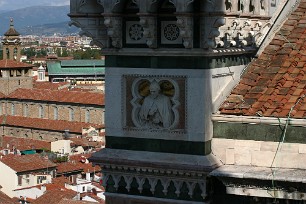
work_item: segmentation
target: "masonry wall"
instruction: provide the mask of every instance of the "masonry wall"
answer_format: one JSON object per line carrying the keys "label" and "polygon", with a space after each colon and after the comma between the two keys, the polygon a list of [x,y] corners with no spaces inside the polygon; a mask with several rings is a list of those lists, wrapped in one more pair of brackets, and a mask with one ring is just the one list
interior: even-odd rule
{"label": "masonry wall", "polygon": [[[0,130],[0,134],[14,137],[25,138],[39,140],[50,141],[50,142],[64,139],[64,132],[55,131],[49,130],[42,130],[27,128],[12,127],[3,126]],[[70,133],[70,136],[73,137],[77,137],[82,135],[81,133],[77,134],[78,133]]]}
{"label": "masonry wall", "polygon": [[[228,165],[243,165],[263,167],[270,167],[291,168],[306,169],[306,144],[296,143],[284,143],[280,146],[278,152],[277,150],[279,143],[277,142],[264,141],[246,140],[241,140],[221,138],[214,138],[212,141],[212,150],[216,157],[221,160],[223,164]],[[272,161],[276,155],[275,162]]]}
{"label": "masonry wall", "polygon": [[[57,107],[57,120],[73,121],[80,122],[84,122],[96,124],[104,124],[104,115],[105,109],[101,106],[96,106],[73,104],[59,104],[43,102],[14,101],[6,101],[2,100],[0,103],[2,103],[2,112],[0,111],[1,115],[6,113],[9,115],[20,116],[34,118],[41,118],[53,120],[56,120],[55,114],[55,110]],[[89,116],[87,119],[86,113],[89,110]],[[40,113],[40,108],[44,109],[43,110],[43,114]],[[74,110],[72,115],[71,110]],[[74,117],[71,116],[74,115]]]}
{"label": "masonry wall", "polygon": [[17,89],[20,88],[32,89],[33,87],[32,78],[30,77],[10,77],[8,78],[0,78],[0,86],[2,87],[0,91],[1,92],[6,95],[10,94],[11,93]]}

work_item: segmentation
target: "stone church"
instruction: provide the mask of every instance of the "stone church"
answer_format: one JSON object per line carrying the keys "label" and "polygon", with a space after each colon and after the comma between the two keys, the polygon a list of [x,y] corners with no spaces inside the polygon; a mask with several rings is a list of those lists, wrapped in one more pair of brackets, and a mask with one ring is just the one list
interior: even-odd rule
{"label": "stone church", "polygon": [[84,129],[95,128],[98,134],[104,134],[104,95],[100,92],[77,91],[65,89],[52,88],[54,84],[45,82],[35,82],[32,75],[32,71],[33,65],[21,62],[20,61],[21,44],[20,35],[14,28],[13,20],[11,18],[9,30],[4,34],[3,45],[3,60],[0,60],[0,115],[1,127],[0,134],[3,136],[9,136],[50,141],[60,140],[66,138],[68,134],[71,137],[77,137],[82,136]]}
{"label": "stone church", "polygon": [[94,154],[90,161],[102,167],[103,184],[106,189],[106,204],[160,203],[171,204],[224,203],[303,203],[306,198],[305,184],[303,179],[305,174],[305,140],[302,136],[305,124],[304,98],[305,94],[305,18],[306,0],[121,0],[70,0],[70,24],[81,28],[81,34],[92,37],[92,43],[100,46],[105,57],[106,69],[106,148]]}

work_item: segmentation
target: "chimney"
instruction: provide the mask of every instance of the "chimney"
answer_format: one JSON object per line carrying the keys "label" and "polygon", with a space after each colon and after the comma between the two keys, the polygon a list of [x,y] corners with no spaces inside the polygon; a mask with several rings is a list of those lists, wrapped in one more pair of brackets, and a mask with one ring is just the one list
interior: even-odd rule
{"label": "chimney", "polygon": [[87,181],[91,181],[90,174],[90,172],[87,172],[86,175],[86,179]]}

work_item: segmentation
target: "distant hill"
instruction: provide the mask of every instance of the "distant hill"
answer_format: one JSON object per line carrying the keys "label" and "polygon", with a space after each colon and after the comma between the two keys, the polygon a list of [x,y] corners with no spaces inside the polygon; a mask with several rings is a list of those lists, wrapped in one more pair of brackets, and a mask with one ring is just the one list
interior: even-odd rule
{"label": "distant hill", "polygon": [[39,35],[44,34],[63,33],[67,32],[70,33],[70,32],[74,33],[78,31],[78,29],[74,27],[69,27],[68,23],[70,19],[67,15],[69,12],[69,6],[34,6],[36,7],[31,7],[10,11],[4,12],[0,12],[0,20],[1,24],[0,29],[0,35],[2,35],[8,30],[11,16],[14,20],[14,24],[15,28],[19,33],[23,35],[30,34],[35,34]]}

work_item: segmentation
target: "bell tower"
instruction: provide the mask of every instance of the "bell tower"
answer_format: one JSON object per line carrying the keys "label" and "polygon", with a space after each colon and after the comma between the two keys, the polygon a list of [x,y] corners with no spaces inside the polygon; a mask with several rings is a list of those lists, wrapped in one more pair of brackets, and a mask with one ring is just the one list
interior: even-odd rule
{"label": "bell tower", "polygon": [[4,34],[3,45],[3,60],[0,60],[0,87],[2,87],[0,91],[4,94],[7,95],[19,88],[32,88],[33,86],[32,71],[33,65],[21,62],[20,61],[21,46],[20,35],[14,28],[13,19],[10,19],[10,27],[8,31]]}
{"label": "bell tower", "polygon": [[157,203],[170,204],[186,204],[207,203],[211,202],[209,173],[221,164],[211,151],[213,132],[212,115],[239,78],[245,67],[255,54],[263,32],[270,18],[268,1],[236,0],[102,0],[92,1],[70,0],[70,12],[71,24],[81,28],[81,34],[92,37],[92,43],[100,46],[105,57],[106,71],[106,148],[94,154],[90,159],[93,163],[101,166],[107,204],[153,204]]}
{"label": "bell tower", "polygon": [[10,22],[10,27],[8,31],[4,34],[3,45],[3,59],[14,60],[19,62],[20,60],[21,47],[20,34],[15,30],[14,25],[13,19],[11,17]]}

